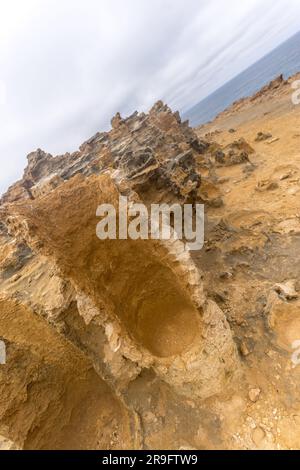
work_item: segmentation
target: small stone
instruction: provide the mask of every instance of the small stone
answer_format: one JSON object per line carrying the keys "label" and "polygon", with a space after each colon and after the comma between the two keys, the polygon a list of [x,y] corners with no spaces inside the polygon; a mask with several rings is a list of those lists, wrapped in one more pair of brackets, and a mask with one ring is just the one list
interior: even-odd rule
{"label": "small stone", "polygon": [[279,188],[279,185],[277,181],[274,181],[270,179],[265,179],[267,180],[262,180],[257,183],[255,190],[259,192],[270,191],[271,191],[275,190]]}
{"label": "small stone", "polygon": [[242,355],[246,357],[247,356],[251,353],[251,352],[248,347],[246,343],[247,342],[242,341],[241,345],[240,346],[240,351]]}
{"label": "small stone", "polygon": [[216,303],[225,303],[227,299],[227,293],[226,291],[222,292],[218,291],[213,291],[212,294],[212,296]]}
{"label": "small stone", "polygon": [[279,187],[278,183],[276,181],[272,181],[274,182],[271,182],[267,185],[266,190],[268,191],[272,191],[278,189]]}
{"label": "small stone", "polygon": [[257,137],[255,139],[256,142],[261,142],[272,138],[272,134],[270,133],[259,132],[257,135]]}
{"label": "small stone", "polygon": [[227,271],[228,272],[224,272],[220,273],[219,277],[221,278],[219,279],[227,279],[232,278],[233,274],[232,273]]}
{"label": "small stone", "polygon": [[278,137],[276,137],[272,139],[267,142],[269,145],[279,141],[281,139]]}
{"label": "small stone", "polygon": [[261,390],[258,388],[254,388],[250,390],[248,395],[250,400],[254,403],[256,403],[258,400],[261,393]]}
{"label": "small stone", "polygon": [[252,435],[252,439],[256,446],[259,447],[262,443],[266,435],[265,436],[265,432],[261,427],[257,427],[257,428],[253,430]]}
{"label": "small stone", "polygon": [[296,282],[296,280],[289,280],[284,283],[280,283],[276,284],[273,288],[282,300],[290,301],[298,298],[298,293],[295,288]]}
{"label": "small stone", "polygon": [[280,182],[281,181],[283,181],[290,178],[291,176],[291,172],[288,172],[283,174],[279,177]]}

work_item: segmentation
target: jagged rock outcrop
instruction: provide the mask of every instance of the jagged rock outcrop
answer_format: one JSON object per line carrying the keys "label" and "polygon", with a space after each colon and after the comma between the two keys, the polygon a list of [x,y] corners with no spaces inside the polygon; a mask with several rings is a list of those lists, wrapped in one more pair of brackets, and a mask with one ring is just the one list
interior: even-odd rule
{"label": "jagged rock outcrop", "polygon": [[[203,289],[203,273],[197,268],[183,240],[99,240],[96,235],[97,218],[96,211],[100,204],[109,203],[117,208],[120,195],[126,195],[130,202],[142,202],[147,205],[159,202],[194,203],[220,199],[219,194],[213,194],[215,185],[210,176],[210,143],[199,139],[186,123],[182,123],[178,113],[174,113],[160,101],[147,114],[134,114],[125,120],[118,114],[112,119],[112,131],[97,134],[82,145],[77,153],[54,157],[38,149],[28,156],[28,164],[22,180],[11,187],[1,200],[0,209],[1,216],[0,235],[3,250],[0,259],[1,278],[0,299],[3,310],[12,316],[15,308],[19,312],[14,321],[15,329],[7,336],[7,320],[0,322],[0,336],[20,346],[19,341],[30,349],[30,317],[37,317],[45,329],[54,330],[58,338],[86,361],[111,388],[112,400],[119,400],[123,415],[129,414],[138,431],[135,410],[128,409],[124,395],[129,385],[145,370],[150,369],[177,392],[193,399],[203,399],[220,393],[238,370],[238,359],[230,328],[224,314],[212,300],[208,300]],[[32,420],[22,435],[11,433],[7,437],[25,447],[29,445],[34,428],[46,433],[34,420],[34,412]],[[26,341],[18,338],[17,325],[21,330],[26,319]],[[7,420],[8,429],[12,431],[15,425]]]}
{"label": "jagged rock outcrop", "polygon": [[46,191],[47,186],[53,187],[79,173],[88,176],[92,174],[98,174],[107,169],[116,169],[116,178],[124,178],[129,182],[132,189],[137,191],[140,195],[150,191],[152,195],[163,190],[164,198],[168,190],[172,197],[184,200],[195,195],[200,185],[200,174],[198,168],[205,164],[204,152],[210,147],[208,143],[199,139],[186,122],[182,124],[178,113],[172,113],[170,109],[160,101],[146,114],[135,113],[127,119],[121,119],[119,114],[113,119],[114,125],[110,132],[98,133],[82,145],[79,152],[53,157],[40,149],[28,155],[28,164],[22,180],[11,187],[1,200],[1,204],[20,200],[35,198],[34,194]]}

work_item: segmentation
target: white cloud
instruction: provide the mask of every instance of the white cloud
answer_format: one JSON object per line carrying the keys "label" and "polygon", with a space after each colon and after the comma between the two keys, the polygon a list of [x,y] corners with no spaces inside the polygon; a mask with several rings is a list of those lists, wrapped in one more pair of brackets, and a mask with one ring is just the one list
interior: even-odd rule
{"label": "white cloud", "polygon": [[146,110],[158,99],[162,98],[174,108],[187,109],[300,29],[300,5],[298,0],[246,0],[239,2],[231,0],[27,0],[0,0],[0,192],[21,175],[27,153],[38,147],[55,154],[75,150],[80,143],[98,130],[108,127],[111,116],[118,110],[125,114],[132,112],[136,109]]}

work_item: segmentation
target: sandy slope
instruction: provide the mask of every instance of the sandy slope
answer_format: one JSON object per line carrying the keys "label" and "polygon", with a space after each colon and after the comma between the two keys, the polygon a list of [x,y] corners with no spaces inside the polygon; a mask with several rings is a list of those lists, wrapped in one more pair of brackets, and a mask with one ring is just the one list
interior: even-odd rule
{"label": "sandy slope", "polygon": [[[250,158],[253,168],[242,165],[219,168],[215,170],[222,192],[224,207],[208,210],[206,253],[202,251],[197,260],[210,275],[206,280],[210,295],[215,298],[226,313],[239,345],[245,368],[245,383],[240,383],[241,390],[222,403],[213,404],[226,428],[228,437],[227,446],[238,448],[299,448],[300,436],[300,407],[299,394],[300,366],[292,363],[293,342],[300,339],[300,304],[299,299],[300,255],[300,106],[293,105],[291,99],[291,83],[295,77],[288,82],[235,105],[221,115],[214,122],[196,130],[201,137],[212,132],[214,139],[223,146],[243,136],[256,152]],[[269,133],[273,136],[261,142],[255,141],[258,132]]]}

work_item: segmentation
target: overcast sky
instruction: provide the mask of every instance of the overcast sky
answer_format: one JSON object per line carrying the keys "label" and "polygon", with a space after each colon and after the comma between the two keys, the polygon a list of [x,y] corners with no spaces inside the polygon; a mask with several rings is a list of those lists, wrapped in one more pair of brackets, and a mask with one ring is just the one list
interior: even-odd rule
{"label": "overcast sky", "polygon": [[76,150],[81,143],[98,131],[108,129],[111,117],[117,110],[126,116],[136,110],[147,111],[157,99],[162,99],[175,109],[185,111],[296,32],[300,29],[300,0],[41,0],[0,0],[0,194],[11,183],[21,177],[28,153],[39,147],[53,154]]}

